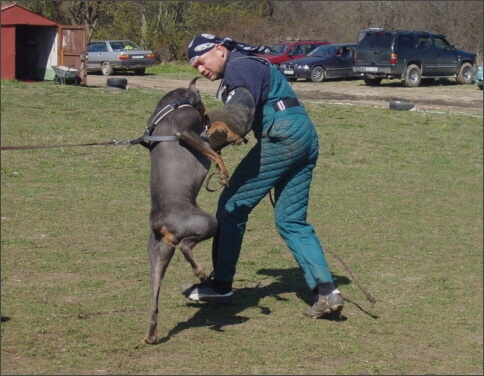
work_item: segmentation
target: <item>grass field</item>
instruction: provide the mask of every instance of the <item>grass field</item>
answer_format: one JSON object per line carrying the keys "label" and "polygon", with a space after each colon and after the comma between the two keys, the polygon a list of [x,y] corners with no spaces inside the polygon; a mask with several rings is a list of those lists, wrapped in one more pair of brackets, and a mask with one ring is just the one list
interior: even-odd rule
{"label": "grass field", "polygon": [[[347,301],[341,316],[335,319],[311,320],[301,314],[312,300],[299,268],[275,231],[269,198],[264,199],[251,215],[236,275],[234,306],[218,307],[190,302],[179,293],[180,282],[197,281],[181,253],[177,251],[168,270],[160,298],[160,344],[139,346],[147,328],[150,299],[147,251],[149,203],[149,160],[147,150],[141,147],[106,146],[69,147],[1,151],[1,374],[120,374],[483,374],[483,221],[482,118],[460,115],[388,110],[380,108],[305,103],[320,134],[320,157],[312,185],[309,217],[324,245],[338,254],[351,267],[359,282],[378,299],[372,307],[337,259],[327,254],[335,280]],[[1,146],[77,144],[136,138],[142,135],[148,118],[163,92],[137,89],[124,90],[1,81]],[[231,172],[254,142],[252,138],[248,145],[227,149],[222,153]],[[219,194],[201,190],[199,205],[213,214]],[[195,254],[210,272],[210,240],[196,247]],[[210,96],[205,99],[208,108],[218,105]],[[180,80],[180,87],[186,87],[188,80]]]}

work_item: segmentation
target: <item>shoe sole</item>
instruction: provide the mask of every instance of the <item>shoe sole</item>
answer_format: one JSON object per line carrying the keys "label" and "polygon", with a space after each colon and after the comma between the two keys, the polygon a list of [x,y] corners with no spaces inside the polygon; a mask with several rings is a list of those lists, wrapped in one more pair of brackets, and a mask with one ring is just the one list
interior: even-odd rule
{"label": "shoe sole", "polygon": [[336,304],[329,307],[325,310],[322,312],[314,312],[311,307],[308,310],[304,311],[304,314],[309,317],[315,319],[317,319],[330,314],[334,312],[338,312],[342,310],[343,308],[343,304]]}
{"label": "shoe sole", "polygon": [[199,294],[191,294],[191,293],[187,296],[190,300],[198,302],[202,301],[205,302],[214,303],[223,305],[227,305],[231,304],[233,295],[233,292],[220,296],[207,295]]}
{"label": "shoe sole", "polygon": [[230,305],[232,302],[232,297],[214,297],[210,296],[206,297],[202,296],[200,297],[199,295],[196,299],[190,296],[188,297],[191,301],[198,302],[205,302],[223,305]]}

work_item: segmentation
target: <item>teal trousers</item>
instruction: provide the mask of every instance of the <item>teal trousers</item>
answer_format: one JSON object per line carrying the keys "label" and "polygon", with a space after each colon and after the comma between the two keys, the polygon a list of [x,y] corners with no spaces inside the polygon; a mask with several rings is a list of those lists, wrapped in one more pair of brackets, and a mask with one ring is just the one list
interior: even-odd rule
{"label": "teal trousers", "polygon": [[256,205],[274,188],[275,198],[274,216],[276,229],[294,256],[303,273],[308,286],[312,290],[320,283],[328,283],[333,281],[322,247],[312,225],[307,222],[307,214],[310,186],[312,175],[318,156],[318,137],[314,126],[303,107],[295,107],[282,111],[272,124],[266,124],[260,139],[239,164],[230,179],[229,186],[222,191],[219,201],[216,216],[219,222],[219,230],[213,242],[214,281],[232,283],[234,278],[249,215]]}

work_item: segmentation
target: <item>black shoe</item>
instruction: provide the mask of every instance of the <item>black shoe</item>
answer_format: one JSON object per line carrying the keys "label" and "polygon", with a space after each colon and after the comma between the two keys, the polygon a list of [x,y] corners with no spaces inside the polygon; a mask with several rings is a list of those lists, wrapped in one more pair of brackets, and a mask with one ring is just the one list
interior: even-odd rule
{"label": "black shoe", "polygon": [[195,301],[204,301],[214,303],[227,305],[232,302],[233,295],[233,291],[229,291],[228,293],[224,294],[220,294],[216,292],[210,283],[202,283],[190,285],[186,284],[182,284],[181,290],[183,295],[189,299]]}
{"label": "black shoe", "polygon": [[304,314],[312,318],[320,318],[333,312],[341,311],[344,304],[344,300],[341,294],[337,290],[327,295],[319,295],[317,300],[312,307],[303,312]]}

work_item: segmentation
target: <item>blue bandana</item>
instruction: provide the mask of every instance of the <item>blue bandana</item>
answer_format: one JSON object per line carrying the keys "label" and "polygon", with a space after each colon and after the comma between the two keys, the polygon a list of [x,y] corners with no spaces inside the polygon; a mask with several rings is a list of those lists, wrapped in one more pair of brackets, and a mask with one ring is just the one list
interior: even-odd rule
{"label": "blue bandana", "polygon": [[242,43],[236,41],[230,38],[220,38],[208,33],[204,33],[194,38],[189,44],[187,53],[189,62],[191,64],[198,58],[202,55],[209,51],[218,44],[223,46],[227,48],[228,50],[233,51],[246,52],[244,53],[251,54],[262,53],[266,51],[269,47],[265,46],[252,46]]}

